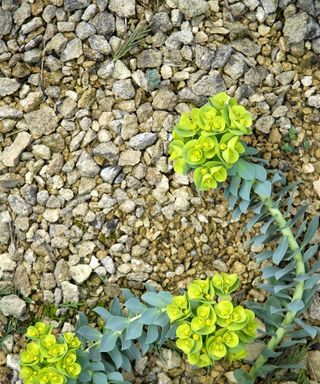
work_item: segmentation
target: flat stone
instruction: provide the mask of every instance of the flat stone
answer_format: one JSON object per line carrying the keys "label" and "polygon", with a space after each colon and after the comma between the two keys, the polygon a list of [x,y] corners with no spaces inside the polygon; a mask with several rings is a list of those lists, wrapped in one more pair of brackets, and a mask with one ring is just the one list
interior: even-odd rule
{"label": "flat stone", "polygon": [[90,0],[64,0],[64,9],[69,12],[71,12],[88,7],[90,3]]}
{"label": "flat stone", "polygon": [[64,50],[62,51],[61,56],[61,60],[64,62],[72,60],[78,58],[83,54],[82,43],[80,39],[79,38],[75,38],[70,41],[67,44]]}
{"label": "flat stone", "polygon": [[308,15],[306,12],[300,12],[286,19],[285,24],[283,29],[284,37],[287,39],[288,43],[298,43],[304,40],[305,37],[307,33]]}
{"label": "flat stone", "polygon": [[147,49],[149,50],[145,50],[138,55],[137,58],[137,64],[138,68],[150,68],[159,67],[162,63],[162,54],[157,50],[151,49]]}
{"label": "flat stone", "polygon": [[157,134],[155,133],[147,132],[145,133],[141,133],[136,135],[131,138],[129,142],[129,146],[137,150],[144,150],[152,145],[157,139]]}
{"label": "flat stone", "polygon": [[84,21],[81,21],[77,26],[75,32],[78,38],[79,38],[82,40],[84,40],[88,38],[96,33],[96,28],[91,24]]}
{"label": "flat stone", "polygon": [[202,78],[193,85],[193,90],[196,95],[201,96],[211,96],[226,90],[226,87],[223,79],[221,75],[218,71],[212,71],[211,75],[206,75],[202,77]]}
{"label": "flat stone", "polygon": [[77,284],[81,284],[87,280],[90,276],[92,271],[92,268],[88,265],[82,264],[81,264],[74,266],[70,267],[70,269],[69,271],[72,278]]}
{"label": "flat stone", "polygon": [[122,169],[121,167],[117,166],[108,166],[103,169],[102,170],[100,174],[101,178],[106,182],[112,184],[121,171]]}
{"label": "flat stone", "polygon": [[26,132],[19,132],[14,141],[10,146],[6,147],[5,148],[2,155],[2,161],[5,166],[12,167],[16,165],[17,165],[19,158],[21,154],[27,146],[31,143],[32,139],[30,134]]}
{"label": "flat stone", "polygon": [[227,45],[223,45],[219,46],[216,52],[213,60],[211,64],[211,68],[213,69],[220,68],[224,67],[224,66],[227,62],[228,61],[233,50],[233,49],[231,46]]}
{"label": "flat stone", "polygon": [[106,256],[105,258],[101,260],[101,262],[107,272],[112,275],[115,274],[116,270],[116,268],[115,264],[113,260],[110,256]]}
{"label": "flat stone", "polygon": [[110,0],[109,3],[108,8],[113,12],[117,14],[118,16],[126,18],[130,17],[135,16],[135,0]]}
{"label": "flat stone", "polygon": [[113,78],[117,79],[118,80],[123,80],[128,78],[131,77],[131,73],[129,69],[127,67],[121,60],[117,60],[115,63],[113,74],[112,73]]}
{"label": "flat stone", "polygon": [[12,316],[18,318],[20,318],[25,314],[26,310],[26,303],[20,298],[16,295],[12,294],[11,295],[7,295],[2,297],[0,300],[0,312],[2,312],[4,316]]}
{"label": "flat stone", "polygon": [[309,351],[307,357],[308,365],[310,368],[310,372],[311,378],[317,381],[318,383],[320,380],[320,367],[319,363],[320,359],[320,352],[319,350],[315,350],[313,351]]}
{"label": "flat stone", "polygon": [[0,77],[0,97],[2,97],[13,94],[15,92],[20,88],[20,83],[15,79]]}
{"label": "flat stone", "polygon": [[0,107],[0,119],[6,118],[9,119],[18,119],[22,118],[23,114],[22,111],[19,110],[13,107],[5,105]]}
{"label": "flat stone", "polygon": [[167,32],[173,28],[173,27],[168,14],[167,12],[159,12],[155,14],[154,14],[151,21],[151,29],[153,33],[155,33],[159,31],[166,32]]}
{"label": "flat stone", "polygon": [[114,70],[115,64],[113,60],[107,59],[109,60],[104,61],[97,71],[98,76],[103,79],[106,79],[112,76]]}
{"label": "flat stone", "polygon": [[53,109],[47,106],[44,106],[38,110],[32,111],[25,114],[24,116],[27,126],[28,126],[32,136],[35,139],[37,139],[44,135],[48,135],[54,131],[58,125],[58,119]]}
{"label": "flat stone", "polygon": [[12,19],[11,12],[4,10],[0,8],[0,37],[6,35],[10,33],[12,28]]}
{"label": "flat stone", "polygon": [[233,41],[231,44],[232,47],[238,51],[244,54],[245,56],[254,57],[261,51],[261,47],[253,41],[247,38],[244,38],[244,39]]}
{"label": "flat stone", "polygon": [[141,156],[141,152],[136,150],[130,149],[121,152],[119,159],[119,166],[133,166],[139,163]]}
{"label": "flat stone", "polygon": [[[313,183],[313,186],[315,191],[319,198],[320,198],[320,179],[317,180],[316,179]],[[320,310],[319,311],[320,313]]]}
{"label": "flat stone", "polygon": [[98,165],[87,152],[83,151],[82,151],[80,156],[76,164],[76,166],[82,176],[89,177],[93,177],[100,173],[100,168]]}
{"label": "flat stone", "polygon": [[263,116],[257,120],[255,124],[255,126],[257,130],[267,134],[271,132],[270,131],[275,121],[274,117],[270,116]]}
{"label": "flat stone", "polygon": [[186,18],[192,18],[196,16],[199,16],[203,14],[209,9],[209,5],[207,1],[203,0],[178,0],[178,7],[180,11],[184,14]]}
{"label": "flat stone", "polygon": [[28,273],[26,268],[23,264],[19,264],[17,268],[14,275],[14,284],[16,288],[24,297],[28,297],[31,293],[31,285],[29,280]]}
{"label": "flat stone", "polygon": [[[320,34],[320,27],[319,23],[315,19],[310,16],[309,17],[307,27],[307,33],[305,37],[306,40],[312,40],[319,36]],[[319,5],[320,7],[320,2]]]}
{"label": "flat stone", "polygon": [[21,196],[14,194],[10,194],[8,198],[8,201],[13,212],[22,217],[26,217],[30,214],[32,210],[30,205],[26,203],[26,202]]}
{"label": "flat stone", "polygon": [[173,110],[176,104],[177,100],[177,98],[174,92],[173,92],[167,88],[160,88],[153,100],[152,106],[157,109],[165,110],[169,110],[169,111]]}
{"label": "flat stone", "polygon": [[91,22],[95,27],[98,33],[98,34],[110,36],[115,32],[115,17],[111,14],[105,11],[97,14],[91,21]]}
{"label": "flat stone", "polygon": [[260,355],[262,351],[265,348],[265,344],[260,342],[254,342],[254,343],[246,345],[247,354],[245,358],[245,360],[251,362],[256,360]]}
{"label": "flat stone", "polygon": [[18,372],[20,369],[20,356],[15,354],[8,354],[6,360],[6,366],[10,369]]}

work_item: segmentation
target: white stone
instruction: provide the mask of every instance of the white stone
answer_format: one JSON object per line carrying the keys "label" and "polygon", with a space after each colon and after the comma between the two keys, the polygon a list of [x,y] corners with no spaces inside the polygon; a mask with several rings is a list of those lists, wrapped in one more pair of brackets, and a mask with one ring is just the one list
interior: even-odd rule
{"label": "white stone", "polygon": [[82,264],[80,264],[70,268],[70,275],[74,281],[78,284],[80,284],[84,282],[90,277],[92,270],[93,269],[89,266],[91,265]]}
{"label": "white stone", "polygon": [[21,154],[28,145],[30,144],[31,140],[31,136],[29,133],[25,132],[19,132],[14,141],[9,147],[5,147],[1,157],[4,165],[10,167],[17,165],[19,158]]}

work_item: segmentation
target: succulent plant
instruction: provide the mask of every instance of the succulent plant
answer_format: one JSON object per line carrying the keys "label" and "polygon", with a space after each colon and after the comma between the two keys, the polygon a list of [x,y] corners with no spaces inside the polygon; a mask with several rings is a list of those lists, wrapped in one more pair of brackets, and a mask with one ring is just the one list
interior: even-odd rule
{"label": "succulent plant", "polygon": [[253,342],[256,335],[258,324],[252,311],[244,308],[240,305],[236,306],[232,304],[230,294],[238,288],[240,283],[237,275],[223,273],[221,274],[215,274],[212,278],[208,278],[204,280],[195,280],[187,287],[187,294],[173,297],[172,302],[166,308],[170,321],[177,324],[176,333],[176,346],[186,354],[189,363],[201,367],[205,367],[213,365],[215,361],[226,358],[230,361],[239,360],[245,357],[246,353],[245,344]]}

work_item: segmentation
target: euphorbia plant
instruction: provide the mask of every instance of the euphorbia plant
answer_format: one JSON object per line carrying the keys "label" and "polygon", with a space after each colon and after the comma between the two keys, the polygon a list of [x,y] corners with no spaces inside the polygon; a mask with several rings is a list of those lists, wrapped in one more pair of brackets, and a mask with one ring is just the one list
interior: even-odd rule
{"label": "euphorbia plant", "polygon": [[243,135],[251,134],[252,118],[247,110],[224,92],[210,98],[208,104],[200,108],[193,108],[189,114],[183,113],[172,134],[173,139],[169,146],[170,157],[177,173],[186,174],[192,171],[197,190],[203,191],[219,187],[223,189],[229,208],[233,210],[233,218],[237,218],[249,211],[254,214],[248,223],[247,228],[251,228],[255,223],[262,222],[260,229],[261,234],[250,241],[258,246],[276,240],[279,244],[272,250],[264,251],[256,256],[258,262],[264,261],[269,264],[262,269],[262,276],[266,283],[261,285],[270,295],[265,304],[253,303],[246,304],[266,323],[268,340],[265,349],[253,365],[249,373],[237,371],[236,376],[240,384],[253,384],[257,376],[262,376],[276,368],[267,363],[268,359],[279,356],[285,348],[298,343],[304,343],[306,337],[315,337],[319,329],[306,324],[300,317],[310,304],[315,293],[319,286],[320,275],[316,273],[320,267],[319,262],[312,265],[311,260],[318,250],[317,244],[310,245],[310,241],[317,231],[319,218],[313,218],[308,226],[304,218],[306,207],[300,207],[292,218],[291,215],[292,202],[297,183],[286,185],[286,180],[280,172],[266,169],[264,161],[259,158],[255,149],[247,146],[242,140]]}
{"label": "euphorbia plant", "polygon": [[253,342],[256,335],[258,324],[252,311],[244,308],[240,305],[233,305],[230,294],[239,287],[239,280],[236,274],[223,274],[215,274],[213,278],[204,280],[194,280],[189,286],[185,294],[173,298],[172,303],[167,306],[166,310],[171,322],[177,324],[176,335],[176,346],[186,354],[189,363],[201,367],[206,367],[214,365],[215,361],[227,358],[230,362],[243,359],[246,355],[245,344]]}

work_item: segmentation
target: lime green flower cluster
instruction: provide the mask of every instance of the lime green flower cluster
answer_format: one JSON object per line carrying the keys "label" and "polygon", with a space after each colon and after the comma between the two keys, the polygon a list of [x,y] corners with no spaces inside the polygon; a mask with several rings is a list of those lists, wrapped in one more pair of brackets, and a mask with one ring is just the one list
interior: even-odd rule
{"label": "lime green flower cluster", "polygon": [[77,357],[76,352],[81,346],[81,341],[71,332],[67,332],[57,339],[56,336],[51,333],[52,329],[49,325],[38,321],[34,326],[29,326],[26,333],[26,337],[32,340],[27,344],[27,348],[20,354],[20,376],[23,380],[24,384],[67,384],[67,378],[76,379],[79,375],[81,371],[81,366],[77,362]]}
{"label": "lime green flower cluster", "polygon": [[209,103],[200,108],[195,108],[188,114],[182,112],[179,122],[175,127],[173,131],[173,140],[169,146],[170,160],[174,161],[174,169],[176,173],[185,174],[194,169],[194,178],[196,187],[201,190],[206,190],[217,187],[218,183],[225,181],[227,177],[227,170],[233,166],[238,160],[241,154],[245,153],[245,148],[240,139],[242,135],[251,134],[252,119],[250,113],[242,106],[238,105],[236,99],[230,98],[226,93],[222,92],[214,96],[209,98]]}
{"label": "lime green flower cluster", "polygon": [[177,338],[176,343],[177,347],[186,354],[190,364],[205,367],[213,365],[216,360],[228,358],[230,362],[243,359],[246,355],[245,344],[253,342],[256,336],[258,324],[252,311],[244,308],[240,305],[233,305],[230,294],[239,287],[239,277],[235,274],[229,274],[223,273],[214,275],[211,279],[201,280],[194,280],[188,287],[186,294],[174,297],[171,303],[166,308],[170,321],[178,324],[176,331]]}

